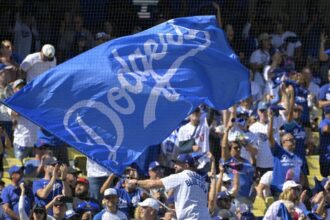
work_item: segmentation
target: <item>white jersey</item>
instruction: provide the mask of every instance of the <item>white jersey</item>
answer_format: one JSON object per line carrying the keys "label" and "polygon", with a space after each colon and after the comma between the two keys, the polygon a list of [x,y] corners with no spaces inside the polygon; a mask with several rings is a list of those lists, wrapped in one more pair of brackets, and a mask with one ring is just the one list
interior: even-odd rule
{"label": "white jersey", "polygon": [[187,170],[182,171],[182,172],[175,174],[169,176],[161,179],[166,191],[173,189],[174,193],[175,204],[177,219],[180,220],[211,220],[207,206],[207,195],[208,191],[207,186],[203,177],[193,171]]}
{"label": "white jersey", "polygon": [[43,61],[41,58],[41,53],[39,52],[28,55],[25,59],[24,59],[20,66],[23,71],[27,73],[27,82],[29,82],[44,72],[55,66],[56,66],[56,58],[54,57],[55,58],[51,61]]}
{"label": "white jersey", "polygon": [[118,211],[114,214],[108,211],[107,211],[103,214],[101,219],[104,220],[127,220],[127,218],[125,214],[119,210],[116,210]]}

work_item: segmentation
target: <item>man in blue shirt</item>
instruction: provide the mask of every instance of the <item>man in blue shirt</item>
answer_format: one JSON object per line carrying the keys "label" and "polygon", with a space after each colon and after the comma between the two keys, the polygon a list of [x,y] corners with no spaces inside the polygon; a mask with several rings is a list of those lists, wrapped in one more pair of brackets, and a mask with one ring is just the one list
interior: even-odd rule
{"label": "man in blue shirt", "polygon": [[[23,176],[23,167],[14,165],[15,166],[10,167],[9,172],[10,177],[13,183],[9,185],[3,189],[1,196],[3,201],[3,205],[2,206],[5,212],[5,219],[8,220],[19,220],[18,204],[21,191],[19,185],[22,180]],[[25,212],[29,215],[31,209],[33,205],[34,198],[33,197],[32,191],[30,189],[26,188],[26,194],[24,204]]]}
{"label": "man in blue shirt", "polygon": [[69,187],[65,180],[67,172],[67,166],[64,164],[60,165],[54,158],[47,158],[44,163],[45,165],[44,167],[45,175],[43,179],[35,180],[33,183],[33,191],[35,198],[36,202],[45,206],[50,202],[58,195],[62,194],[65,196],[71,196],[71,192]]}
{"label": "man in blue shirt", "polygon": [[324,106],[324,115],[325,115],[324,119],[320,122],[319,127],[319,132],[320,146],[319,150],[320,158],[320,168],[322,176],[327,177],[330,173],[330,168],[329,170],[330,164],[330,106],[326,106],[325,108]]}
{"label": "man in blue shirt", "polygon": [[[269,132],[270,141],[272,149],[274,164],[273,176],[271,186],[275,191],[280,192],[282,191],[283,184],[285,181],[286,175],[289,169],[293,170],[294,174],[293,181],[300,182],[301,169],[303,164],[302,160],[294,153],[295,147],[295,139],[293,135],[289,133],[284,134],[281,138],[281,147],[276,143],[272,134],[274,129],[270,129]],[[270,123],[272,126],[273,120],[273,114],[270,114]]]}
{"label": "man in blue shirt", "polygon": [[293,135],[295,139],[295,146],[294,153],[302,160],[303,164],[302,170],[303,174],[308,175],[309,175],[307,163],[306,158],[306,139],[307,135],[305,129],[302,124],[300,118],[301,118],[302,110],[303,110],[302,106],[296,104],[293,108],[293,120],[284,124],[281,128],[284,132],[285,133],[289,133]]}

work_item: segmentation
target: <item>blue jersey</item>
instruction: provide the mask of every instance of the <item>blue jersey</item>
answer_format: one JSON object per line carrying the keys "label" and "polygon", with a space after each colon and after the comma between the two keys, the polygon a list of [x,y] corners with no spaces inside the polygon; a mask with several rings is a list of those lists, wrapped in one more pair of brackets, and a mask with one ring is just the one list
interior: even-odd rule
{"label": "blue jersey", "polygon": [[[19,214],[18,210],[18,206],[19,198],[21,193],[21,189],[18,187],[13,186],[15,185],[8,185],[8,186],[4,188],[1,194],[1,197],[3,201],[3,204],[8,204],[11,209],[15,212],[18,217]],[[25,212],[26,212],[28,216],[30,213],[31,208],[32,210],[34,199],[31,190],[27,189],[25,194],[24,205]],[[7,215],[5,213],[6,218],[4,219],[9,220],[12,219]]]}
{"label": "blue jersey", "polygon": [[299,87],[296,91],[295,103],[302,106],[303,108],[303,110],[301,114],[301,122],[305,123],[309,123],[310,121],[310,113],[308,105],[308,98],[307,100],[308,94],[308,90],[305,89],[301,87]]}
{"label": "blue jersey", "polygon": [[329,101],[330,99],[330,83],[323,85],[320,89],[319,91],[318,100]]}
{"label": "blue jersey", "polygon": [[63,187],[62,182],[63,181],[58,180],[57,179],[52,188],[52,189],[46,199],[43,199],[38,196],[37,193],[38,190],[45,188],[50,181],[51,180],[41,179],[40,179],[38,180],[33,181],[33,191],[35,198],[35,202],[42,205],[46,206],[50,201],[52,201],[55,196],[62,194]]}
{"label": "blue jersey", "polygon": [[141,200],[142,194],[140,190],[135,190],[132,192],[128,193],[125,189],[121,188],[117,188],[118,198],[118,209],[128,216],[129,216],[134,213],[134,208],[136,208],[138,204]]}
{"label": "blue jersey", "polygon": [[[254,168],[250,162],[248,160],[244,159],[243,158],[243,163],[232,157],[225,163],[237,163],[242,164],[242,168],[239,172],[239,181],[240,185],[238,193],[238,197],[249,197],[253,183],[254,172]],[[228,176],[233,179],[233,173],[229,171]]]}
{"label": "blue jersey", "polygon": [[274,158],[274,168],[273,173],[272,188],[273,188],[279,192],[283,191],[282,190],[283,184],[285,181],[286,174],[289,169],[293,169],[294,173],[294,179],[292,179],[296,182],[300,182],[300,176],[301,170],[303,163],[302,161],[297,155],[286,150],[277,144],[276,143],[272,150]]}
{"label": "blue jersey", "polygon": [[330,133],[326,133],[322,132],[322,129],[326,126],[330,126],[330,119],[326,118],[325,118],[320,122],[319,127],[320,149],[320,155],[327,153],[327,146],[329,146],[330,144]]}

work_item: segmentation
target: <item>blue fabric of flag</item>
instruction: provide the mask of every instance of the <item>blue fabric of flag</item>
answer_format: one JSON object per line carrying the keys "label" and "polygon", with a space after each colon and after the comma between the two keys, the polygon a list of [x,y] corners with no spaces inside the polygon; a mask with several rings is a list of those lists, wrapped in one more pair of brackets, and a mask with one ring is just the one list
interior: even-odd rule
{"label": "blue fabric of flag", "polygon": [[279,208],[278,210],[277,217],[279,217],[283,220],[292,220],[292,218],[289,212],[283,203],[281,203]]}
{"label": "blue fabric of flag", "polygon": [[4,101],[6,105],[78,150],[101,165],[116,173],[120,173],[129,165],[137,159],[147,146],[158,144],[163,140],[199,105],[203,103],[217,109],[226,109],[241,100],[250,96],[249,72],[244,66],[240,64],[237,57],[229,45],[224,31],[217,26],[215,16],[197,16],[173,19],[139,33],[109,41],[49,70],[38,77],[13,96]]}

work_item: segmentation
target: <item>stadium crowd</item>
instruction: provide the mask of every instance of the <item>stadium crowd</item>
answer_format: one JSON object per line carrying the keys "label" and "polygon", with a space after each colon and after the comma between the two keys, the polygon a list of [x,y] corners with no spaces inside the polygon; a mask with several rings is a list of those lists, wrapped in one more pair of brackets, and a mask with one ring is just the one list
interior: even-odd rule
{"label": "stadium crowd", "polygon": [[[326,50],[327,36],[322,27],[322,22],[316,11],[311,12],[304,30],[288,26],[285,17],[277,17],[270,20],[250,20],[239,25],[231,23],[230,19],[223,19],[221,7],[216,1],[200,9],[200,13],[207,14],[211,11],[216,14],[219,26],[223,28],[230,44],[242,63],[250,70],[251,96],[226,110],[220,111],[201,106],[192,113],[160,146],[158,158],[150,164],[146,176],[133,166],[127,168],[122,176],[117,176],[88,159],[86,165],[87,175],[72,165],[68,155],[69,146],[2,104],[0,108],[0,167],[1,177],[9,176],[11,183],[0,182],[1,201],[0,219],[57,219],[120,219],[163,220],[210,219],[300,219],[330,219],[330,113],[330,82],[329,59],[330,51]],[[58,34],[58,42],[45,42],[50,31],[38,21],[29,8],[16,13],[9,32],[11,37],[3,38],[0,45],[0,99],[8,98],[45,71],[91,48],[116,37],[114,29],[116,25],[109,20],[104,20],[102,28],[91,31],[84,25],[84,17],[80,14],[64,13]],[[3,163],[9,156],[8,152],[13,148],[15,159],[20,163],[5,169]],[[320,168],[316,177],[308,160],[309,155],[317,155],[319,159],[312,164]],[[169,18],[167,10],[158,13],[154,24]],[[134,34],[142,29],[135,25],[129,32]]]}

